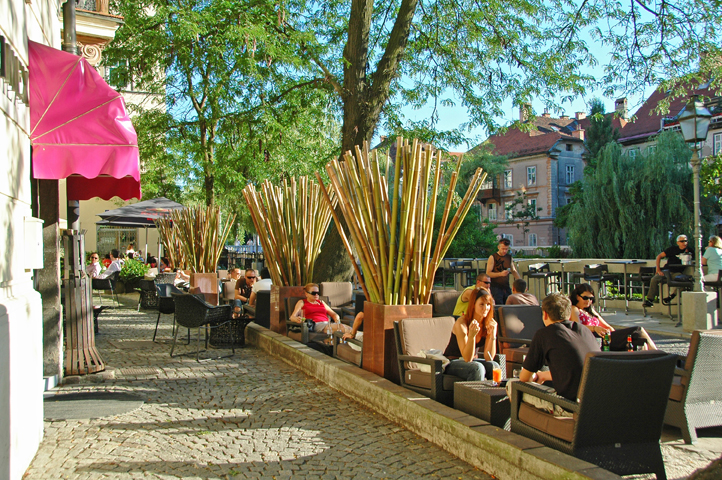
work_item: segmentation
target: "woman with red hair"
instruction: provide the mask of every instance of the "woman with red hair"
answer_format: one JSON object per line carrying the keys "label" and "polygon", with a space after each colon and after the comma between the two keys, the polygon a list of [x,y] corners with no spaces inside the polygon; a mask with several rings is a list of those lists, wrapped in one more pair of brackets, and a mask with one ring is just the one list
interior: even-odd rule
{"label": "woman with red hair", "polygon": [[466,312],[454,324],[450,340],[443,355],[452,361],[445,368],[445,374],[457,376],[467,381],[477,381],[485,379],[492,379],[493,369],[500,366],[492,360],[496,354],[497,332],[497,324],[493,317],[494,300],[490,292],[483,288],[476,288],[471,294]]}

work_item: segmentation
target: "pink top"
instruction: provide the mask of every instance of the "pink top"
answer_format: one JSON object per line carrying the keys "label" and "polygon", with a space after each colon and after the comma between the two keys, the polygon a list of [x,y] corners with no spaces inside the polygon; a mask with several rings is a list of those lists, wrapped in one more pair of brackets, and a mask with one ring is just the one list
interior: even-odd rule
{"label": "pink top", "polygon": [[582,309],[578,309],[579,311],[579,319],[581,324],[588,326],[599,326],[600,324],[598,319],[586,311]]}
{"label": "pink top", "polygon": [[304,299],[302,309],[304,318],[310,319],[316,323],[323,322],[328,322],[328,317],[327,312],[324,305],[320,301],[312,303]]}

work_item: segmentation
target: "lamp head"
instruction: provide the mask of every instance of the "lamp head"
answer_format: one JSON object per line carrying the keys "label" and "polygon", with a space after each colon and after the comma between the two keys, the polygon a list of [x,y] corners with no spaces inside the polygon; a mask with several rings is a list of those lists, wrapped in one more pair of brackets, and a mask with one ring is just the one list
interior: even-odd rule
{"label": "lamp head", "polygon": [[704,107],[704,103],[700,100],[698,95],[693,95],[679,116],[679,122],[685,142],[695,144],[706,141],[708,130],[712,116],[708,109]]}

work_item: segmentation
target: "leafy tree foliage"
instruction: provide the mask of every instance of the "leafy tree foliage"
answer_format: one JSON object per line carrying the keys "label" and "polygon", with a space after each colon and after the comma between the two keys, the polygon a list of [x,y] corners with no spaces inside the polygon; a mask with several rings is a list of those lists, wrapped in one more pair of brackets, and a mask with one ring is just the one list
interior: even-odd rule
{"label": "leafy tree foliage", "polygon": [[[670,238],[682,233],[690,235],[693,229],[691,168],[688,163],[691,155],[681,136],[674,132],[664,132],[657,137],[657,149],[650,154],[631,157],[621,154],[621,146],[616,143],[608,143],[597,157],[597,168],[583,180],[582,201],[572,205],[567,225],[569,239],[575,255],[582,258],[654,258],[661,251],[671,245]],[[709,209],[703,209],[703,213],[709,214]]]}
{"label": "leafy tree foliage", "polygon": [[587,164],[585,168],[585,174],[592,174],[596,164],[596,158],[601,150],[610,142],[618,141],[619,131],[612,126],[613,114],[605,114],[605,110],[603,102],[600,99],[596,98],[591,101],[590,118],[590,123],[589,127],[585,133],[585,156],[587,160]]}

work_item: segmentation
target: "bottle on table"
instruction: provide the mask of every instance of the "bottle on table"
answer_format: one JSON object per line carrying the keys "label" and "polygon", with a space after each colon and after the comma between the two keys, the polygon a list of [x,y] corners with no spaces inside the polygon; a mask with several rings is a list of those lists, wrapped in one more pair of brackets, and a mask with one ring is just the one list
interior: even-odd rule
{"label": "bottle on table", "polygon": [[610,351],[610,347],[611,339],[609,332],[605,332],[605,333],[602,340],[602,351]]}
{"label": "bottle on table", "polygon": [[632,342],[632,338],[630,334],[627,338],[626,349],[628,352],[635,351],[635,348]]}

